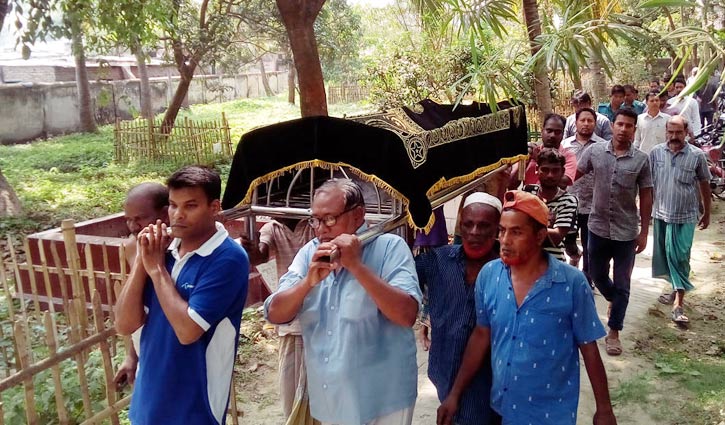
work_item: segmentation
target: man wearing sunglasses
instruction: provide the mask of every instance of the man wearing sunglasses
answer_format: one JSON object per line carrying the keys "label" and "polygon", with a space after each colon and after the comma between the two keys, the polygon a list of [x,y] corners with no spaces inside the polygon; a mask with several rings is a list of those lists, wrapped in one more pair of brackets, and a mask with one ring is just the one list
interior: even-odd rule
{"label": "man wearing sunglasses", "polygon": [[310,224],[315,230],[316,237],[300,250],[280,282],[278,291],[265,301],[265,316],[271,323],[282,324],[298,319],[302,329],[311,415],[324,424],[369,424],[374,425],[411,424],[417,389],[416,346],[412,326],[415,322],[422,297],[412,255],[404,239],[385,233],[363,246],[355,234],[365,229],[365,206],[361,188],[349,179],[331,179],[316,189],[312,204]]}

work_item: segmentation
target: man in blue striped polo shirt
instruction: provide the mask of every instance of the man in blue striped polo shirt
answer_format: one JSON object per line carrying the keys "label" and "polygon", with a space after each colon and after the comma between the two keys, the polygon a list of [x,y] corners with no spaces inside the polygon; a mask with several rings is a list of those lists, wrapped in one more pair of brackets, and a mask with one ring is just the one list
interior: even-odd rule
{"label": "man in blue striped polo shirt", "polygon": [[[495,238],[497,232],[502,204],[498,198],[483,192],[476,192],[466,197],[461,214],[460,228],[462,240],[462,245],[446,245],[420,255],[416,259],[416,267],[420,283],[428,299],[432,333],[430,343],[428,374],[438,393],[439,400],[443,401],[449,394],[457,372],[461,365],[466,345],[476,323],[474,295],[475,280],[484,264],[498,257],[498,245]],[[490,407],[491,370],[489,361],[480,369],[471,383],[461,397],[455,420],[456,425],[487,425],[499,423],[500,418]]]}
{"label": "man in blue striped polo shirt", "polygon": [[[654,250],[652,270],[652,277],[667,279],[671,284],[674,292],[659,298],[673,304],[672,320],[678,323],[684,323],[689,321],[683,310],[684,293],[694,288],[689,279],[690,267],[690,255],[696,223],[703,229],[707,228],[710,220],[711,192],[709,184],[710,174],[704,152],[685,141],[689,122],[681,116],[676,115],[670,118],[666,125],[667,143],[655,146],[650,153],[650,158],[654,187],[654,204],[653,208],[654,228]],[[699,218],[698,190],[703,202],[704,214]]]}

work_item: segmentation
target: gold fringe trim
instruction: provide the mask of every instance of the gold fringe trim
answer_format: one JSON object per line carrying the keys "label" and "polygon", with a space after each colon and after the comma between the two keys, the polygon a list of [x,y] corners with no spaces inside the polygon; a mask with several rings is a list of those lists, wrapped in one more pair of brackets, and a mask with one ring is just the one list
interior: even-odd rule
{"label": "gold fringe trim", "polygon": [[[367,174],[352,165],[342,162],[336,163],[318,160],[311,160],[296,163],[261,176],[252,181],[243,200],[238,203],[237,207],[251,203],[252,196],[255,188],[260,185],[271,181],[290,171],[295,171],[306,168],[312,168],[333,169],[343,167],[347,167],[357,176],[363,180],[372,183],[403,203],[406,210],[406,220],[410,227],[428,234],[433,227],[435,219],[432,212],[424,228],[415,225],[409,210],[409,199],[386,182],[375,175]],[[437,192],[455,185],[465,184],[505,164],[512,164],[528,157],[528,155],[519,155],[514,157],[504,158],[493,164],[476,169],[474,172],[447,180],[443,177],[425,192],[428,197]]]}

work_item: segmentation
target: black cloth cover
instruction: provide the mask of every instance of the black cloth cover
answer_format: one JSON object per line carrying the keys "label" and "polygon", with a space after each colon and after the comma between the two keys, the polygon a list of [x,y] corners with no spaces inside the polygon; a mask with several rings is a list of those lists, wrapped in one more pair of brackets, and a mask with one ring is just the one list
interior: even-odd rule
{"label": "black cloth cover", "polygon": [[407,206],[410,224],[417,228],[428,228],[433,219],[429,196],[448,186],[465,183],[505,163],[513,163],[527,154],[527,127],[524,107],[502,102],[494,114],[487,105],[439,105],[426,99],[413,109],[404,108],[346,119],[321,116],[303,118],[256,129],[243,135],[236,150],[222,202],[222,208],[228,209],[250,202],[253,188],[289,170],[312,166],[327,167],[339,165],[349,166],[364,179],[371,181],[402,201]]}

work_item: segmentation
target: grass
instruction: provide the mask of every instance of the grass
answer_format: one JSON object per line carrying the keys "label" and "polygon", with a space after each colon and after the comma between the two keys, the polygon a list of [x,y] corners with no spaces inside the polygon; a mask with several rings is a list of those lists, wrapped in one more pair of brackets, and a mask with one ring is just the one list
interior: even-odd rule
{"label": "grass", "polygon": [[613,400],[622,405],[631,403],[636,404],[648,411],[659,423],[676,424],[718,424],[725,419],[725,357],[725,351],[720,351],[719,355],[704,355],[706,342],[720,340],[721,326],[715,321],[696,321],[696,335],[691,335],[688,341],[686,331],[675,329],[664,324],[661,318],[648,316],[642,326],[644,333],[638,341],[638,354],[645,357],[654,368],[653,372],[635,376],[629,380],[621,382],[612,393]]}
{"label": "grass", "polygon": [[[20,145],[0,146],[0,169],[19,195],[24,211],[23,215],[11,218],[0,218],[0,237],[10,234],[19,236],[59,225],[62,219],[70,218],[80,221],[120,211],[126,191],[132,186],[144,181],[162,181],[178,167],[172,164],[146,163],[122,165],[113,163],[113,126],[102,126],[97,134],[74,134]],[[287,103],[283,96],[269,98],[245,99],[222,103],[203,105],[194,105],[180,114],[180,118],[187,117],[197,120],[219,120],[223,111],[226,115],[232,129],[232,140],[236,143],[242,134],[256,127],[297,118],[299,117],[299,107]],[[359,114],[372,110],[371,105],[359,104],[330,105],[330,115],[339,116]],[[229,163],[215,164],[225,182],[229,169]]]}

